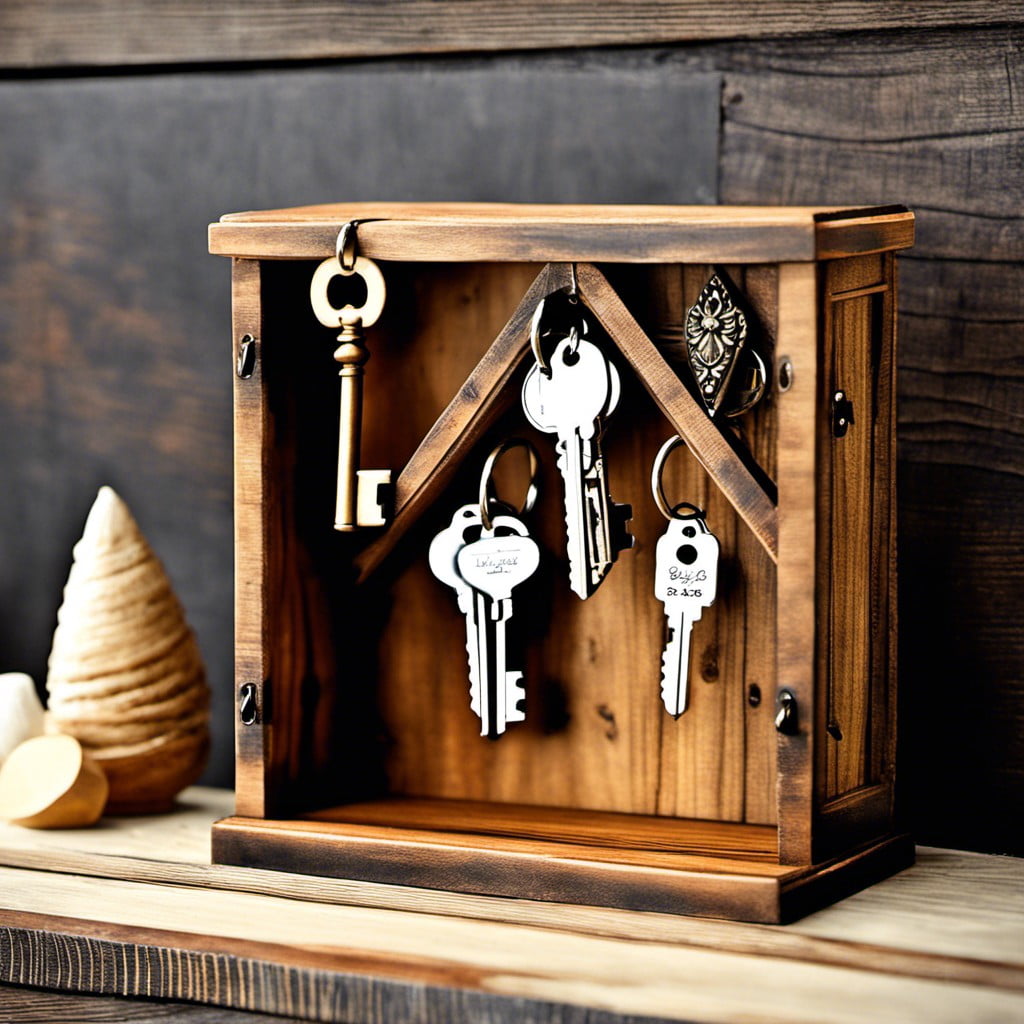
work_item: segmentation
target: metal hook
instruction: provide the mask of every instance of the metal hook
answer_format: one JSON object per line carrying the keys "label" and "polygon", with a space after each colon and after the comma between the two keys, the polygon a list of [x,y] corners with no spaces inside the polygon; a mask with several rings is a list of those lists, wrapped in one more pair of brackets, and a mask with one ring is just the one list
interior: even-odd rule
{"label": "metal hook", "polygon": [[360,222],[356,220],[352,220],[344,225],[338,235],[336,246],[336,254],[338,262],[344,275],[349,275],[355,270],[357,254],[357,229]]}
{"label": "metal hook", "polygon": [[[705,519],[705,512],[690,502],[681,502],[674,506],[669,505],[664,493],[662,479],[664,465],[670,453],[676,448],[685,445],[684,439],[678,435],[670,438],[663,444],[656,457],[652,468],[651,483],[652,492],[656,505],[663,516],[670,521],[674,519],[685,520],[698,518]],[[691,510],[689,514],[680,514],[679,509],[687,509]]]}
{"label": "metal hook", "polygon": [[479,495],[479,504],[482,525],[487,532],[493,530],[493,521],[490,514],[491,503],[500,503],[491,486],[491,480],[495,466],[500,457],[515,447],[521,447],[527,450],[529,461],[530,482],[522,506],[516,515],[521,517],[529,513],[535,506],[539,491],[536,481],[539,467],[537,452],[530,442],[521,438],[508,438],[497,445],[490,453],[485,461],[480,480]]}
{"label": "metal hook", "polygon": [[574,303],[578,301],[579,297],[577,270],[577,265],[575,261],[570,264],[570,285],[568,293],[569,300]]}
{"label": "metal hook", "polygon": [[530,343],[535,360],[543,374],[547,377],[551,378],[551,369],[543,353],[540,341],[540,328],[545,306],[546,299],[541,299],[533,314],[530,332]]}
{"label": "metal hook", "polygon": [[[544,376],[550,378],[552,374],[551,366],[543,351],[541,341],[542,323],[546,309],[547,296],[538,303],[531,320],[530,339],[531,349],[535,360]],[[588,334],[588,324],[582,313],[582,306],[580,312],[575,315],[578,322],[571,325],[565,337],[570,341],[570,351],[574,354],[578,349],[580,338]],[[575,279],[575,264],[573,264],[573,289],[568,293],[569,301],[575,303],[579,302]]]}

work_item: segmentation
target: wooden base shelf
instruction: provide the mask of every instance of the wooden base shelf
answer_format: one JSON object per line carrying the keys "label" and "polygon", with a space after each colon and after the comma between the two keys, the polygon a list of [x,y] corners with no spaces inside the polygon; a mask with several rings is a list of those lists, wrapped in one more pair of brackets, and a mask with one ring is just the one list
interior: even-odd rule
{"label": "wooden base shelf", "polygon": [[229,817],[213,827],[213,860],[217,863],[469,893],[722,918],[783,924],[913,864],[913,846],[908,836],[891,836],[863,847],[852,854],[809,867],[777,863],[777,831],[774,827],[463,801],[398,798],[329,808],[289,820]]}

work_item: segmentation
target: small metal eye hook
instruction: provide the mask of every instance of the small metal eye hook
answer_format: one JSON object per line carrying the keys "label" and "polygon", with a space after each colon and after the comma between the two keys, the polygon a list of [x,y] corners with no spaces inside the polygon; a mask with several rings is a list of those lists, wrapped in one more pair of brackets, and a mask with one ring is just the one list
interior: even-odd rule
{"label": "small metal eye hook", "polygon": [[[670,521],[674,519],[687,520],[687,519],[706,518],[703,510],[688,502],[683,502],[670,506],[665,496],[662,477],[665,463],[672,451],[681,446],[685,446],[685,440],[677,435],[670,438],[663,444],[656,457],[652,468],[651,483],[652,495],[657,506],[662,515]],[[680,509],[690,509],[690,514],[680,514]]]}
{"label": "small metal eye hook", "polygon": [[578,280],[577,271],[577,265],[575,261],[570,264],[570,286],[568,292],[568,297],[571,302],[576,303],[579,298]]}
{"label": "small metal eye hook", "polygon": [[512,437],[502,441],[491,451],[486,460],[481,475],[479,493],[479,502],[481,521],[485,531],[493,530],[493,523],[490,511],[491,503],[499,503],[496,493],[491,485],[494,469],[500,457],[515,447],[523,447],[528,452],[530,481],[522,506],[516,515],[521,517],[530,513],[534,507],[539,494],[537,479],[539,465],[537,453],[532,444],[525,439]]}
{"label": "small metal eye hook", "polygon": [[357,219],[344,224],[338,236],[336,246],[337,259],[343,274],[348,275],[354,271],[357,257],[357,229],[360,223]]}

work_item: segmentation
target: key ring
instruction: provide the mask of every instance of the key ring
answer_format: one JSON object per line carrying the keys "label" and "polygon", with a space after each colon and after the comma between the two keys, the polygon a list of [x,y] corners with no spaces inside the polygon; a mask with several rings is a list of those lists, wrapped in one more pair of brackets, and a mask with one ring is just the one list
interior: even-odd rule
{"label": "key ring", "polygon": [[[674,519],[685,520],[706,518],[704,511],[689,502],[681,502],[674,506],[669,505],[664,493],[662,479],[664,465],[670,453],[676,448],[685,445],[684,439],[677,435],[670,438],[663,444],[656,457],[652,468],[651,485],[653,497],[658,508],[664,517],[670,521]],[[690,514],[680,514],[679,509],[690,509]]]}
{"label": "key ring", "polygon": [[356,257],[358,219],[345,224],[339,233],[336,244],[336,256],[343,275],[350,275],[355,269]]}
{"label": "key ring", "polygon": [[538,459],[536,451],[531,443],[525,439],[512,437],[500,442],[490,453],[485,461],[480,480],[479,497],[480,514],[483,527],[488,532],[494,528],[490,512],[491,503],[501,504],[491,486],[491,480],[495,466],[500,457],[515,447],[521,447],[527,450],[529,461],[530,482],[521,508],[516,514],[519,518],[529,513],[535,505],[539,492],[536,480],[538,471]]}

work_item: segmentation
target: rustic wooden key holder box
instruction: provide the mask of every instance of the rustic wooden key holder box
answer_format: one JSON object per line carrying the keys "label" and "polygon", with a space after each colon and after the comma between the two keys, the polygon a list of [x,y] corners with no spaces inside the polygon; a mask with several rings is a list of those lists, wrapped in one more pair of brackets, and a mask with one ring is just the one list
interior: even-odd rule
{"label": "rustic wooden key holder box", "polygon": [[[913,216],[901,207],[830,211],[805,208],[357,205],[229,215],[211,227],[211,251],[234,258],[237,814],[213,826],[215,862],[456,891],[771,922],[789,920],[910,864],[914,849],[896,822],[894,766],[896,717],[895,500],[895,251],[913,243]],[[610,493],[633,507],[634,548],[622,552],[600,590],[583,602],[567,586],[565,523],[552,439],[527,426],[520,404],[534,311],[542,297],[574,289],[622,378],[622,396],[603,441]],[[541,455],[540,498],[527,519],[546,560],[516,600],[516,666],[524,671],[526,719],[492,742],[469,709],[465,625],[453,595],[427,568],[427,547],[458,506],[476,500],[481,465],[497,441],[527,436]],[[674,719],[658,699],[665,612],[652,590],[654,546],[666,525],[651,496],[651,464],[667,437],[686,441],[664,465],[663,488],[670,501],[697,504],[721,545],[718,598],[692,629],[689,709]],[[685,319],[715,272],[746,315],[749,345],[765,370],[761,400],[741,417],[708,416],[685,358]],[[365,349],[339,347],[343,375],[366,354],[361,422],[348,390],[339,445],[338,332],[321,326],[310,305],[310,279],[352,221],[338,259],[369,258],[384,274],[387,296],[381,318],[365,331]],[[340,532],[334,528],[339,466],[353,480],[358,466],[391,467],[392,499],[386,525]],[[373,522],[387,475],[366,470],[347,495],[354,520]],[[366,302],[355,276],[335,281],[334,307]],[[526,484],[510,454],[501,488],[513,502]]]}

